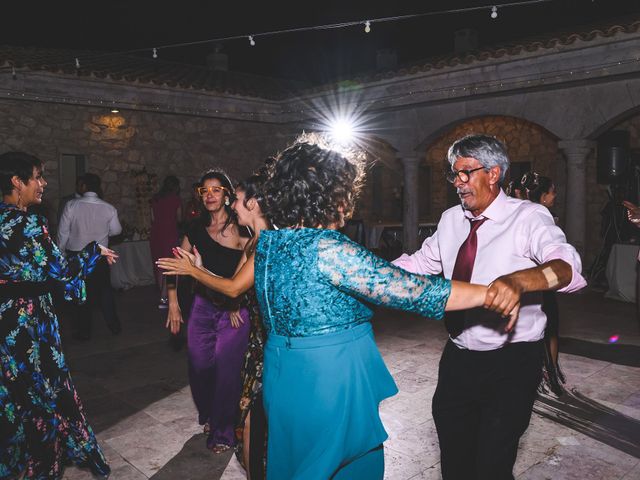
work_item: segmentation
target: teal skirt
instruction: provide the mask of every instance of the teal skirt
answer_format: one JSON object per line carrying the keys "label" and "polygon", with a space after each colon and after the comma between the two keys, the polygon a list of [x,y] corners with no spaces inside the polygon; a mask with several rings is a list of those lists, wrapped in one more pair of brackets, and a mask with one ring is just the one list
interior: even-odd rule
{"label": "teal skirt", "polygon": [[[264,403],[268,424],[267,478],[271,480],[312,479],[326,480],[332,477],[343,467],[359,459],[378,446],[388,437],[379,416],[379,402],[395,394],[398,390],[376,346],[370,324],[366,323],[345,331],[309,337],[285,337],[270,333],[265,347],[263,383]],[[382,472],[368,472],[362,479],[382,478]]]}

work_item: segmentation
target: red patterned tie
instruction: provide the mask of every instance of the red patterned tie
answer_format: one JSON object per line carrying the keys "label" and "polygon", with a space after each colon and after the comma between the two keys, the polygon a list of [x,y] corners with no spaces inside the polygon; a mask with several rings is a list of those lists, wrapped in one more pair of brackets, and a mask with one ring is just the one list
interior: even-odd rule
{"label": "red patterned tie", "polygon": [[[477,230],[484,222],[487,218],[482,218],[478,220],[473,220],[469,219],[471,226],[469,234],[465,241],[461,245],[457,255],[456,260],[451,279],[468,282],[471,280],[472,273],[477,251]],[[455,311],[453,312],[448,312],[445,318],[445,325],[451,337],[456,338],[463,331],[464,327],[465,311]]]}

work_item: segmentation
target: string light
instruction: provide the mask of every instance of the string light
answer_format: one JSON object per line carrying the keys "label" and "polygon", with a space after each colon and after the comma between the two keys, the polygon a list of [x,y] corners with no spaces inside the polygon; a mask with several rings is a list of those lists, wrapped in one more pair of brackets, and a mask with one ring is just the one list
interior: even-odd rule
{"label": "string light", "polygon": [[[431,16],[479,11],[488,9],[490,4],[481,6],[435,11],[397,16],[387,17],[382,17],[364,21],[362,20],[331,24],[320,25],[304,27],[297,27],[280,30],[266,31],[251,35],[243,34],[197,41],[163,45],[159,45],[158,49],[179,48],[200,45],[219,43],[223,42],[248,38],[251,46],[255,46],[254,37],[258,35],[262,37],[301,32],[312,31],[330,30],[360,25],[365,24],[365,32],[369,34],[371,27],[371,23],[377,23],[407,20]],[[550,2],[554,0],[527,0],[525,1],[504,3],[493,6],[491,10],[491,18],[497,18],[497,7],[519,7]],[[90,60],[98,60],[102,58],[121,55],[125,55],[147,51],[150,48],[142,48],[123,51],[93,55]],[[78,59],[76,57],[76,68],[80,68]]]}
{"label": "string light", "polygon": [[75,68],[78,69],[80,68],[80,62],[78,58],[76,56],[75,61]]}
{"label": "string light", "polygon": [[[587,66],[581,70],[567,69],[553,72],[543,77],[537,75],[523,78],[519,76],[505,77],[499,82],[474,83],[473,85],[458,85],[426,89],[394,94],[358,102],[357,105],[364,108],[389,108],[393,103],[400,105],[399,101],[414,95],[448,94],[455,94],[456,90],[466,92],[470,95],[487,93],[499,88],[505,89],[527,87],[538,85],[552,84],[570,76],[581,75],[613,74],[611,69],[623,65],[627,65],[640,62],[640,55],[633,58],[629,58],[604,64],[598,64]],[[218,113],[222,118],[241,117],[262,118],[273,117],[288,114],[313,114],[314,110],[308,109],[293,108],[268,111],[238,111],[232,107],[229,111],[204,108],[177,107],[173,105],[147,105],[136,102],[131,103],[124,100],[118,100],[119,103],[128,105],[131,110],[145,110],[150,108],[161,109],[169,113],[213,116]],[[18,99],[31,100],[38,100],[49,103],[83,104],[92,105],[92,99],[85,99],[58,97],[35,97],[16,90],[6,90],[0,94]],[[13,75],[16,68],[10,64],[5,67],[0,67],[0,74],[4,71]],[[36,77],[42,74],[32,71],[22,71],[23,75]],[[430,100],[425,98],[419,101],[438,101],[437,97]],[[104,103],[101,99],[93,99],[93,103]],[[105,103],[115,103],[115,100],[106,100]],[[79,68],[79,59],[75,59]]]}
{"label": "string light", "polygon": [[152,58],[156,59],[157,57],[158,59],[157,48],[153,48],[152,51]]}

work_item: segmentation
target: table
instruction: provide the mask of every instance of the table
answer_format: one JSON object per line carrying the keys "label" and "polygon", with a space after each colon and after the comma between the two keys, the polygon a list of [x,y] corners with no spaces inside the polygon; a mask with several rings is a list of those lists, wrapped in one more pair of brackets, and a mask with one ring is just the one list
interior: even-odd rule
{"label": "table", "polygon": [[[380,248],[380,242],[384,233],[388,232],[393,236],[393,240],[402,243],[403,228],[403,224],[398,222],[385,222],[383,223],[368,224],[364,226],[365,232],[365,246],[370,249],[375,249]],[[433,223],[424,222],[419,224],[418,235],[421,244],[421,242],[435,231],[437,224]]]}
{"label": "table", "polygon": [[635,302],[636,298],[636,269],[638,254],[640,246],[636,244],[613,244],[606,267],[606,277],[609,285],[609,289],[605,295],[606,297],[631,302]]}
{"label": "table", "polygon": [[112,286],[117,289],[128,289],[136,286],[151,285],[155,283],[155,279],[149,243],[146,239],[139,241],[129,241],[110,246],[119,256],[118,261],[110,267],[110,273]]}

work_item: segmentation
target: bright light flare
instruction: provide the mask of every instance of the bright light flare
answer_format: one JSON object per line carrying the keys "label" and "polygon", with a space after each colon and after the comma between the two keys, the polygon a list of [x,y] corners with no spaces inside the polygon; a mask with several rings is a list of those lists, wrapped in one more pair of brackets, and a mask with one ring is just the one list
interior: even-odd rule
{"label": "bright light flare", "polygon": [[611,335],[609,339],[609,343],[617,343],[619,339],[619,335]]}
{"label": "bright light flare", "polygon": [[329,128],[329,133],[334,141],[340,144],[345,144],[352,143],[355,139],[355,125],[350,121],[346,119],[336,119],[330,123]]}
{"label": "bright light flare", "polygon": [[309,122],[304,128],[309,131],[321,133],[329,144],[335,146],[337,150],[368,151],[373,137],[377,128],[376,119],[377,115],[367,112],[366,107],[361,97],[362,93],[356,85],[344,84],[337,87],[337,95],[328,94],[311,100],[307,108],[311,112]]}

